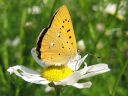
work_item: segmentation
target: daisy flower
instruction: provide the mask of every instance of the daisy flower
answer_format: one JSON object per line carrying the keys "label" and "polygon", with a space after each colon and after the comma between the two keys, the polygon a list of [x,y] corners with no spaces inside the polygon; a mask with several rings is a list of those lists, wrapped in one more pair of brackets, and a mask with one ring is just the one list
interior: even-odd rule
{"label": "daisy flower", "polygon": [[28,13],[30,14],[37,15],[41,13],[41,9],[40,6],[33,6],[28,8]]}
{"label": "daisy flower", "polygon": [[[126,8],[127,5],[127,2],[125,0],[121,0],[119,5],[118,5],[114,3],[109,3],[106,7],[104,11],[106,13],[111,15],[115,15],[116,13],[116,17],[120,20],[125,20],[126,16],[125,18],[127,6]],[[115,12],[117,11],[117,13]],[[119,10],[117,10],[117,9],[118,9]]]}
{"label": "daisy flower", "polygon": [[[105,72],[110,71],[110,70],[107,64],[102,63],[89,66],[88,67],[85,61],[84,63],[84,61],[88,55],[85,55],[82,59],[81,57],[78,53],[76,56],[76,57],[68,62],[67,65],[59,66],[49,66],[40,60],[37,56],[37,54],[35,49],[34,47],[31,51],[32,55],[38,64],[41,65],[42,69],[42,71],[40,72],[35,71],[26,67],[21,65],[18,65],[8,68],[7,72],[8,71],[11,75],[13,73],[20,77],[24,80],[31,83],[46,85],[54,84],[55,86],[59,85],[66,86],[64,85],[69,85],[73,86],[77,88],[90,88],[92,84],[91,81],[89,81],[81,83],[78,82],[79,80],[94,76]],[[84,65],[84,67],[82,69],[81,66],[83,63]]]}

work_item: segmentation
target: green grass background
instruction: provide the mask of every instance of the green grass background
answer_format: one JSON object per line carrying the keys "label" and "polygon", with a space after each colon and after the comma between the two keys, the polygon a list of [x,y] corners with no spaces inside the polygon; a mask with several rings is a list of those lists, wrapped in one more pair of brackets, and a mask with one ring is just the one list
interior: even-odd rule
{"label": "green grass background", "polygon": [[[80,53],[83,55],[90,52],[94,56],[90,55],[86,60],[89,65],[94,64],[102,62],[107,63],[111,69],[111,71],[107,73],[86,79],[85,81],[90,80],[94,83],[90,89],[79,89],[69,86],[65,86],[61,96],[121,96],[128,96],[128,66],[127,68],[128,60],[128,9],[126,5],[126,13],[124,16],[125,20],[121,20],[117,18],[117,12],[120,8],[121,1],[125,1],[128,6],[128,0],[0,0],[0,96],[54,96],[54,91],[49,92],[45,92],[45,86],[41,85],[31,84],[26,82],[20,78],[15,75],[11,75],[6,71],[10,66],[21,65],[31,68],[35,70],[41,70],[41,67],[36,63],[32,57],[30,52],[32,48],[36,46],[36,41],[39,34],[41,30],[47,26],[52,15],[59,7],[65,4],[68,8],[71,14],[72,19],[77,41],[83,39],[86,46],[86,49]],[[106,14],[104,11],[105,7],[110,3],[113,3],[117,5],[116,13],[113,15]],[[40,14],[32,14],[28,13],[28,9],[34,6],[38,6],[40,9]],[[101,23],[103,30],[98,30],[96,26]],[[20,42],[14,45],[15,38],[19,38]],[[97,59],[98,56],[102,58]],[[98,47],[100,43],[101,47]]]}

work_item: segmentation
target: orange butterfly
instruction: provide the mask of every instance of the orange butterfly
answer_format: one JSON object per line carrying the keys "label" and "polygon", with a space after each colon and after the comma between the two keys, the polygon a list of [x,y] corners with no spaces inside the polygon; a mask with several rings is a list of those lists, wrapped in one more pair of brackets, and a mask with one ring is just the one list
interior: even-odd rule
{"label": "orange butterfly", "polygon": [[48,28],[43,29],[43,30],[40,34],[38,38],[36,51],[38,52],[38,58],[43,62],[44,62],[49,65],[65,65],[69,60],[74,58],[76,56],[77,52],[76,41],[72,24],[71,18],[68,10],[66,6],[64,4],[63,6],[59,8],[59,9],[54,15],[52,19]]}

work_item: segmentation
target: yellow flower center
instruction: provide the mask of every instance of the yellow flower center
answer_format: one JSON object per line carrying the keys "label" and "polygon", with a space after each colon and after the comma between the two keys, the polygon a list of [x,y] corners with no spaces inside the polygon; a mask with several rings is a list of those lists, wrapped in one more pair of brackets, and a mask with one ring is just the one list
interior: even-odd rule
{"label": "yellow flower center", "polygon": [[58,82],[64,79],[74,73],[73,72],[70,68],[69,68],[66,66],[52,66],[48,67],[44,69],[43,70],[41,74],[42,77],[48,79],[46,80]]}

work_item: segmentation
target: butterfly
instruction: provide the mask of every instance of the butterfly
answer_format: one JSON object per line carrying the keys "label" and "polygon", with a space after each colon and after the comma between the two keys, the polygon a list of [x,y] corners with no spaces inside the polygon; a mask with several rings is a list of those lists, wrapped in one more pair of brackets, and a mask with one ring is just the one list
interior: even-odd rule
{"label": "butterfly", "polygon": [[48,27],[43,29],[43,30],[38,37],[36,50],[38,55],[38,58],[43,62],[44,62],[49,65],[63,65],[67,64],[67,62],[75,57],[77,53],[76,40],[74,33],[73,27],[70,15],[68,10],[66,6],[67,5],[64,5],[57,10],[52,18]]}

